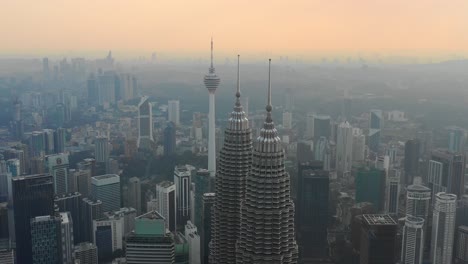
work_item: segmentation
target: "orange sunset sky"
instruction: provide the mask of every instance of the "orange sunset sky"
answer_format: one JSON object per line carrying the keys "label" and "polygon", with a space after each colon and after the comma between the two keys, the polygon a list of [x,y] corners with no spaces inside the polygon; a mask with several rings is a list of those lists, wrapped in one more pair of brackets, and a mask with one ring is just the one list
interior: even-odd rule
{"label": "orange sunset sky", "polygon": [[468,0],[293,0],[289,1],[263,0],[200,0],[196,1],[186,0],[132,0],[6,0],[0,2],[0,54],[44,54],[71,51],[84,54],[112,49],[130,54],[148,54],[154,51],[182,55],[198,54],[207,50],[210,36],[214,36],[217,52],[228,53],[314,54],[321,53],[350,54],[365,53],[427,55],[468,55]]}

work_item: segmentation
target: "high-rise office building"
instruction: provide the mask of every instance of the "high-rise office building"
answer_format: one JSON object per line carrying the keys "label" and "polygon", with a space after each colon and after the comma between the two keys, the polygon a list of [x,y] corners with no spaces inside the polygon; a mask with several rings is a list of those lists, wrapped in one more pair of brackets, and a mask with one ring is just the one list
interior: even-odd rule
{"label": "high-rise office building", "polygon": [[129,179],[128,186],[128,205],[131,207],[136,209],[137,215],[141,215],[141,184],[140,179],[136,177],[133,177]]}
{"label": "high-rise office building", "polygon": [[[324,137],[320,137],[320,139],[315,143],[314,150],[315,159],[314,160],[323,162],[323,169],[329,171],[330,171],[331,167],[331,150],[329,140]],[[304,162],[304,160],[302,160],[298,159],[298,162]],[[299,149],[299,144],[298,147]]]}
{"label": "high-rise office building", "polygon": [[180,124],[180,101],[178,100],[169,100],[168,103],[168,121],[174,123],[174,125],[179,126]]}
{"label": "high-rise office building", "polygon": [[83,170],[77,169],[79,170],[71,170],[68,172],[72,175],[73,181],[76,185],[75,186],[75,191],[81,193],[83,197],[90,197],[91,181],[91,170],[85,169],[87,170]]}
{"label": "high-rise office building", "polygon": [[166,232],[164,220],[164,217],[155,211],[151,211],[138,217],[135,220],[135,228],[134,232],[126,237],[126,254],[127,264],[150,264],[154,263],[169,264],[175,263],[175,245],[174,240],[170,234]]}
{"label": "high-rise office building", "polygon": [[411,185],[407,187],[406,206],[406,216],[410,216],[422,218],[426,221],[428,221],[429,212],[430,210],[431,190],[423,185]]}
{"label": "high-rise office building", "polygon": [[103,212],[107,212],[116,210],[120,209],[120,200],[121,196],[120,187],[120,176],[113,174],[104,174],[106,175],[95,176],[91,178],[91,195],[94,200],[102,202],[102,208]]}
{"label": "high-rise office building", "polygon": [[164,156],[170,156],[175,154],[176,148],[176,128],[173,122],[169,122],[164,130],[164,139],[163,137],[164,143]]}
{"label": "high-rise office building", "polygon": [[365,136],[362,132],[362,130],[357,128],[355,130],[353,127],[353,131],[352,156],[352,160],[353,162],[357,162],[364,161],[366,157],[365,154],[366,150],[365,149]]}
{"label": "high-rise office building", "polygon": [[210,251],[209,245],[212,239],[212,209],[214,205],[216,198],[215,193],[205,193],[203,196],[203,209],[202,207],[203,214],[201,230],[201,237],[200,235],[201,241],[201,260],[202,264],[208,264],[209,262]]}
{"label": "high-rise office building", "polygon": [[304,135],[307,140],[311,140],[314,139],[314,116],[316,116],[312,113],[307,113],[306,118],[306,129]]}
{"label": "high-rise office building", "polygon": [[284,129],[292,129],[292,113],[290,112],[284,112],[282,116],[282,125]]}
{"label": "high-rise office building", "polygon": [[58,128],[57,128],[54,134],[54,143],[55,153],[61,153],[65,152],[66,138],[66,132],[65,128],[60,127]]}
{"label": "high-rise office building", "polygon": [[216,75],[214,66],[213,65],[213,41],[211,38],[211,64],[209,69],[209,73],[204,76],[204,83],[209,93],[209,104],[208,127],[208,169],[213,177],[216,172],[216,148],[215,143],[216,139],[215,122],[215,93],[220,83],[220,78]]}
{"label": "high-rise office building", "polygon": [[383,114],[382,110],[375,110],[375,109],[370,111],[369,126],[368,145],[370,150],[375,153],[378,153],[380,144],[381,131],[383,127]]}
{"label": "high-rise office building", "polygon": [[297,206],[297,226],[296,226],[300,256],[300,260],[304,262],[311,261],[314,259],[319,259],[327,256],[327,233],[329,213],[329,172],[322,170],[304,170],[300,176],[299,183]]}
{"label": "high-rise office building", "polygon": [[313,132],[314,141],[317,141],[320,137],[324,137],[328,139],[330,139],[331,135],[331,117],[327,115],[314,115],[313,123],[313,127],[314,133]]}
{"label": "high-rise office building", "polygon": [[403,228],[401,259],[401,264],[422,264],[423,258],[423,253],[425,237],[424,227],[425,221],[424,219],[419,217],[407,216],[405,219],[405,224]]}
{"label": "high-rise office building", "polygon": [[45,129],[43,130],[44,136],[45,154],[48,155],[54,154],[55,152],[55,148],[54,144],[55,140],[54,141],[55,135],[55,131],[51,129]]}
{"label": "high-rise office building", "polygon": [[191,201],[190,197],[191,189],[191,178],[193,167],[189,165],[180,165],[175,167],[174,172],[174,181],[176,188],[177,213],[177,226],[184,226],[187,220],[190,220],[191,212]]}
{"label": "high-rise office building", "polygon": [[200,237],[197,228],[191,221],[187,221],[187,223],[185,226],[185,232],[184,234],[189,246],[189,263],[192,264],[200,264],[201,262],[200,249]]}
{"label": "high-rise office building", "polygon": [[336,150],[336,168],[339,176],[345,176],[350,174],[352,166],[352,154],[353,138],[352,129],[351,125],[347,122],[343,122],[338,126],[338,130]]}
{"label": "high-rise office building", "polygon": [[145,149],[151,149],[154,141],[153,134],[153,126],[152,109],[152,105],[149,101],[149,97],[142,97],[142,98],[138,106],[138,134],[139,132],[138,141],[138,148]]}
{"label": "high-rise office building", "polygon": [[397,215],[398,214],[398,210],[400,191],[400,182],[401,172],[399,169],[393,168],[388,170],[386,180],[386,187],[385,196],[386,194],[385,203],[385,209],[386,213],[393,215]]}
{"label": "high-rise office building", "polygon": [[46,175],[34,175],[15,177],[12,180],[13,213],[14,227],[14,237],[16,238],[17,262],[20,263],[32,263],[31,225],[30,224],[30,219],[38,216],[53,215],[54,211],[54,194],[53,179],[51,175]]}
{"label": "high-rise office building", "polygon": [[80,214],[81,214],[80,219],[80,231],[81,229],[80,238],[79,242],[93,241],[93,220],[101,219],[103,215],[102,202],[100,201],[94,201],[87,198],[83,198],[82,200]]}
{"label": "high-rise office building", "polygon": [[50,155],[45,157],[46,167],[47,165],[47,172],[53,176],[54,182],[54,189],[56,195],[63,195],[69,193],[70,191],[68,171],[69,167],[68,154],[58,154],[54,155]]}
{"label": "high-rise office building", "polygon": [[87,82],[87,101],[89,105],[94,106],[98,105],[99,103],[99,90],[98,83],[94,74],[93,73],[88,77]]}
{"label": "high-rise office building", "polygon": [[448,148],[450,152],[457,153],[462,153],[465,151],[466,137],[466,132],[464,129],[457,127],[450,127],[448,133],[449,140],[448,141]]}
{"label": "high-rise office building", "polygon": [[[454,153],[444,150],[438,150],[432,151],[431,159],[429,165],[429,175],[428,182],[434,184],[434,188],[431,188],[434,194],[438,191],[445,191],[449,193],[452,193],[460,197],[464,194],[465,183],[465,179],[464,175],[465,171],[465,156],[461,154]],[[431,164],[437,164],[436,170],[431,170]],[[438,185],[442,186],[441,190],[437,190]]]}
{"label": "high-rise office building", "polygon": [[32,132],[30,137],[29,140],[29,148],[30,146],[29,152],[31,157],[41,157],[45,155],[45,142],[44,135],[43,131],[35,131],[33,132]]}
{"label": "high-rise office building", "polygon": [[389,215],[385,215],[373,214],[375,215],[364,214],[362,217],[362,226],[360,248],[360,264],[369,264],[373,263],[386,264],[392,264],[396,263],[396,246],[397,224]]}
{"label": "high-rise office building", "polygon": [[60,217],[54,216],[38,216],[30,219],[32,254],[32,263],[62,263],[61,246],[61,221]]}
{"label": "high-rise office building", "polygon": [[116,76],[114,72],[112,71],[107,71],[102,74],[98,76],[98,91],[99,105],[105,106],[107,107],[110,105],[114,104],[116,100]]}
{"label": "high-rise office building", "polygon": [[71,222],[73,227],[73,235],[75,243],[81,242],[81,219],[80,220],[81,212],[80,214],[82,199],[82,194],[75,192],[77,193],[71,193],[67,195],[57,196],[55,197],[54,202],[57,207],[58,211],[63,213],[68,212],[70,213]]}
{"label": "high-rise office building", "polygon": [[419,171],[420,145],[420,141],[417,139],[411,139],[406,142],[405,145],[404,167],[405,173],[405,183],[408,185],[413,184],[413,179],[415,176],[419,176]]}
{"label": "high-rise office building", "polygon": [[378,213],[384,209],[385,177],[385,171],[373,168],[357,168],[355,177],[356,195],[356,203],[367,202],[371,202]]}
{"label": "high-rise office building", "polygon": [[74,236],[74,223],[71,216],[70,212],[62,212],[57,215],[60,221],[60,242],[59,246],[60,248],[59,252],[61,253],[61,263],[66,264],[73,264],[73,258]]}
{"label": "high-rise office building", "polygon": [[21,164],[19,159],[8,159],[5,164],[8,172],[11,173],[12,177],[19,176],[23,173],[20,172],[22,171]]}
{"label": "high-rise office building", "polygon": [[239,56],[238,58],[238,70],[236,100],[234,108],[229,119],[227,127],[225,131],[224,143],[219,156],[219,164],[216,176],[216,193],[215,204],[213,208],[213,218],[211,219],[212,229],[211,263],[235,263],[235,246],[240,234],[241,210],[241,202],[244,197],[245,189],[245,179],[250,170],[252,148],[251,131],[248,120],[246,116],[240,101],[240,73]]}
{"label": "high-rise office building", "polygon": [[456,264],[467,264],[468,262],[468,226],[459,226],[456,231],[457,231],[457,241],[455,245],[455,246],[454,255],[455,253],[454,259]]}
{"label": "high-rise office building", "polygon": [[432,232],[430,258],[432,264],[442,264],[451,263],[452,259],[453,247],[455,228],[456,200],[457,196],[454,194],[440,192],[435,195],[435,202],[433,211],[432,226]]}
{"label": "high-rise office building", "polygon": [[74,256],[75,262],[79,260],[79,264],[98,264],[97,247],[93,244],[89,242],[82,242],[74,247]]}
{"label": "high-rise office building", "polygon": [[176,185],[172,182],[167,181],[163,181],[156,186],[156,198],[158,202],[157,212],[163,216],[165,220],[165,228],[172,232],[176,232],[177,222],[177,213],[176,190]]}
{"label": "high-rise office building", "polygon": [[203,224],[203,194],[210,192],[210,182],[211,178],[208,170],[204,169],[198,169],[191,179],[195,187],[194,199],[194,203],[193,207],[195,212],[194,211],[194,216],[196,216],[192,220],[197,227],[201,228]]}
{"label": "high-rise office building", "polygon": [[123,218],[112,218],[114,219],[109,219],[93,220],[93,238],[92,242],[97,246],[98,250],[98,259],[103,262],[107,261],[112,260],[113,256],[113,252],[119,249],[123,249]]}
{"label": "high-rise office building", "polygon": [[266,108],[267,116],[253,149],[251,170],[246,179],[245,198],[241,205],[241,230],[236,249],[236,260],[237,264],[248,263],[297,263],[298,249],[295,239],[294,222],[294,205],[290,195],[290,178],[284,166],[285,155],[280,138],[272,120],[271,87],[271,61],[270,59],[268,93],[268,102]]}
{"label": "high-rise office building", "polygon": [[121,100],[126,101],[132,99],[134,95],[134,91],[136,90],[135,83],[133,80],[135,77],[130,74],[120,74],[119,78],[120,80],[120,91],[119,95]]}
{"label": "high-rise office building", "polygon": [[101,163],[107,163],[109,159],[109,145],[108,138],[104,136],[97,136],[95,140],[95,156],[96,162]]}

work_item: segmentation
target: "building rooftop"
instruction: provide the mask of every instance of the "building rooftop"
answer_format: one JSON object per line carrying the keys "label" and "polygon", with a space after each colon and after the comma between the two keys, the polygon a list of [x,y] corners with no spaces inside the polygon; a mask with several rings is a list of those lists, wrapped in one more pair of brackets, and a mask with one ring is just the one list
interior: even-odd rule
{"label": "building rooftop", "polygon": [[158,185],[163,188],[167,188],[173,185],[174,185],[174,183],[170,181],[164,181],[158,184]]}
{"label": "building rooftop", "polygon": [[363,215],[364,221],[365,221],[370,225],[395,225],[397,224],[390,215],[386,214],[365,214]]}
{"label": "building rooftop", "polygon": [[151,211],[149,212],[148,212],[135,218],[136,219],[146,219],[153,220],[160,219],[164,220],[164,217],[160,215],[157,211]]}

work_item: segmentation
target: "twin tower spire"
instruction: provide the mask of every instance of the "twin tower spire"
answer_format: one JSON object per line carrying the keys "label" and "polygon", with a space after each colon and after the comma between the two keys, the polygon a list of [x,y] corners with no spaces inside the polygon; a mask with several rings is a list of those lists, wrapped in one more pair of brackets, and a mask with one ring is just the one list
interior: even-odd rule
{"label": "twin tower spire", "polygon": [[219,155],[215,181],[215,188],[216,196],[212,211],[210,254],[209,260],[210,264],[297,264],[298,251],[294,235],[294,207],[290,194],[290,178],[284,167],[284,153],[279,136],[272,119],[271,86],[271,59],[269,60],[268,83],[268,90],[265,122],[256,141],[252,143],[252,132],[247,117],[240,102],[240,57],[238,54],[237,82],[236,99],[233,111],[231,113],[225,133],[224,144]]}

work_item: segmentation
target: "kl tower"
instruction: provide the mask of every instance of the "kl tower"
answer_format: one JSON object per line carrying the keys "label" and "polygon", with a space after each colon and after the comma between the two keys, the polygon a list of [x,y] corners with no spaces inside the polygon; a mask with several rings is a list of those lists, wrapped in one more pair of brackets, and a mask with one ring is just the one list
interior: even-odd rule
{"label": "kl tower", "polygon": [[208,169],[210,176],[214,177],[216,173],[216,158],[215,149],[216,151],[215,144],[215,92],[218,87],[220,82],[220,78],[216,75],[214,66],[213,65],[213,39],[211,39],[211,64],[209,69],[209,73],[205,75],[204,79],[204,83],[209,93],[209,112],[208,121],[209,125],[208,146]]}

